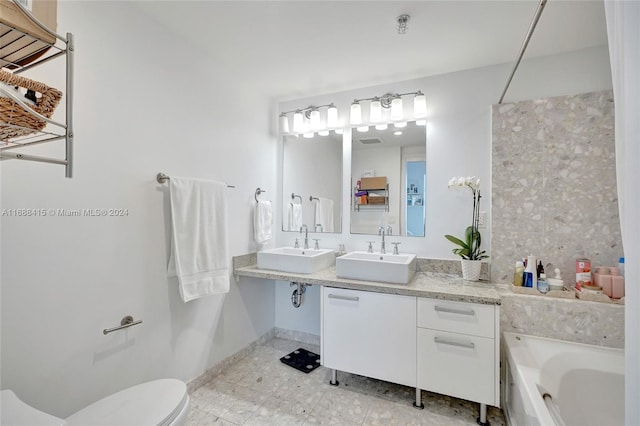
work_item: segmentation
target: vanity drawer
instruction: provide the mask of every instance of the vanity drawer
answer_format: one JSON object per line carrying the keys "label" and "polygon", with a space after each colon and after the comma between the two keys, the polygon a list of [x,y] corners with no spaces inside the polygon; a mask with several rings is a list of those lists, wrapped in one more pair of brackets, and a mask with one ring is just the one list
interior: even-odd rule
{"label": "vanity drawer", "polygon": [[495,339],[489,338],[472,336],[427,329],[417,328],[417,388],[490,405],[496,405],[495,396],[496,369],[495,360]]}
{"label": "vanity drawer", "polygon": [[422,298],[418,298],[417,307],[417,323],[418,327],[461,333],[469,335],[487,337],[491,338],[495,337],[495,309],[494,305],[489,305]]}

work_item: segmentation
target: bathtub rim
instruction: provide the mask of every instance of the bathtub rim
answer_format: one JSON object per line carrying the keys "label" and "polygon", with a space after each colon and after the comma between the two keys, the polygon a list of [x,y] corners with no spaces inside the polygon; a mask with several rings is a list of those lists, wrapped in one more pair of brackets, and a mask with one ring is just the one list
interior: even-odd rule
{"label": "bathtub rim", "polygon": [[[511,349],[516,349],[508,343],[524,339],[526,344],[530,341],[542,341],[564,347],[569,346],[573,348],[583,348],[586,350],[595,350],[624,355],[624,349],[601,346],[531,335],[521,333],[505,332],[501,332],[501,353],[502,359],[506,362],[505,371],[510,371],[512,376],[518,383],[523,385],[521,390],[528,399],[525,403],[529,402],[540,424],[545,425],[556,425],[546,406],[542,397],[540,381],[540,369],[548,359],[541,360],[534,366],[518,364]],[[511,417],[508,413],[508,404],[503,400],[503,406],[505,410],[507,422],[511,425]],[[508,386],[505,379],[505,386],[502,397],[503,399],[507,398]],[[517,365],[517,368],[512,368],[513,365]]]}

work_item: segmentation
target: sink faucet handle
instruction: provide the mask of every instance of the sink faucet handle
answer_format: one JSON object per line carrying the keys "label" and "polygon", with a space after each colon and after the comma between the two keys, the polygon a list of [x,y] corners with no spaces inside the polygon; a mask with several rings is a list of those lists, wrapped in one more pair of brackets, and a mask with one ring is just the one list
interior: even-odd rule
{"label": "sink faucet handle", "polygon": [[391,235],[393,234],[393,230],[391,225],[388,225],[386,230],[387,234],[387,235]]}
{"label": "sink faucet handle", "polygon": [[314,249],[316,249],[316,250],[320,248],[319,245],[319,239],[314,239],[315,243],[314,245]]}
{"label": "sink faucet handle", "polygon": [[369,253],[373,253],[373,248],[372,243],[373,245],[374,241],[367,241],[368,245],[368,247],[367,252]]}
{"label": "sink faucet handle", "polygon": [[397,255],[399,254],[398,245],[402,243],[400,242],[392,242],[390,243],[394,245],[393,255]]}
{"label": "sink faucet handle", "polygon": [[295,239],[294,248],[299,248],[299,242],[297,238]]}

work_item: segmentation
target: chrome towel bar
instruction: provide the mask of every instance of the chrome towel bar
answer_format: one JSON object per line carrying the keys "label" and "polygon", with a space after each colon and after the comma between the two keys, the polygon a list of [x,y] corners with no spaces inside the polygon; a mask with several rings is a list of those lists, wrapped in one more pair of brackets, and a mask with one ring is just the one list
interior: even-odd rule
{"label": "chrome towel bar", "polygon": [[103,334],[106,335],[112,332],[143,323],[142,322],[142,320],[140,320],[134,321],[133,317],[129,315],[128,315],[124,317],[123,317],[120,323],[120,326],[115,327],[107,329],[103,329]]}
{"label": "chrome towel bar", "polygon": [[[156,179],[158,183],[163,184],[170,180],[170,177],[164,173],[160,172],[156,175]],[[235,186],[226,184],[228,188],[235,188]]]}

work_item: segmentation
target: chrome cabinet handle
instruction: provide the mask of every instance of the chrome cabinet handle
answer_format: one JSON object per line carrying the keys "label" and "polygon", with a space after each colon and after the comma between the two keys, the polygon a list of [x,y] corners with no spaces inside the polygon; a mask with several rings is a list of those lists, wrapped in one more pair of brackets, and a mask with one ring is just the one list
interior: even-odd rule
{"label": "chrome cabinet handle", "polygon": [[437,305],[435,307],[434,305],[434,310],[440,312],[453,313],[457,314],[473,316],[475,315],[475,311],[473,309],[467,310],[442,307],[441,307]]}
{"label": "chrome cabinet handle", "polygon": [[475,348],[475,344],[472,342],[467,343],[461,342],[452,341],[439,338],[440,337],[434,337],[434,342],[437,343],[455,346],[473,349]]}
{"label": "chrome cabinet handle", "polygon": [[331,294],[328,294],[328,298],[333,299],[343,300],[352,301],[359,301],[359,297],[355,296],[347,296]]}

